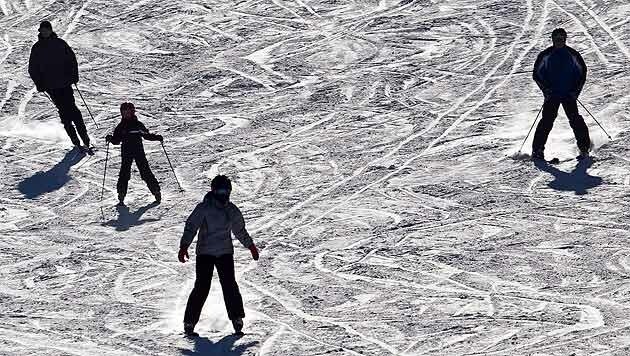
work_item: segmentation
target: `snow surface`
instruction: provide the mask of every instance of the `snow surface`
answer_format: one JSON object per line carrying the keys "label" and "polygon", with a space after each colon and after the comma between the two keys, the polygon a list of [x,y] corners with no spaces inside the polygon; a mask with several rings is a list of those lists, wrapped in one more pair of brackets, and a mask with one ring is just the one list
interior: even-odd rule
{"label": "snow surface", "polygon": [[[354,0],[80,1],[0,0],[0,331],[0,355],[626,355],[630,354],[630,247],[628,189],[630,183],[628,123],[630,40],[628,0]],[[194,280],[194,263],[180,264],[175,258],[185,218],[209,188],[209,180],[218,172],[234,177],[234,201],[242,208],[253,236],[261,248],[261,260],[253,263],[247,250],[238,247],[235,255],[240,287],[246,303],[246,337],[231,336],[216,277],[198,329],[202,337],[194,341],[181,337],[183,310]],[[560,25],[570,32],[569,44],[582,52],[591,70],[581,99],[615,139],[610,142],[591,119],[587,118],[596,147],[596,161],[576,164],[574,139],[563,114],[558,119],[546,152],[564,161],[556,167],[537,167],[526,161],[512,159],[543,102],[529,74],[537,53],[549,45],[549,32]],[[101,129],[97,129],[80,105],[98,151],[93,158],[75,156],[51,103],[35,90],[25,70],[38,23],[47,18],[76,51],[80,64],[81,88]],[[160,145],[145,143],[151,165],[163,185],[164,203],[157,206],[136,172],[131,179],[128,207],[116,209],[115,185],[120,156],[118,147],[110,150],[104,203],[99,202],[106,152],[103,138],[117,124],[119,103],[133,100],[148,128],[167,137],[165,143],[185,192],[180,194]]]}

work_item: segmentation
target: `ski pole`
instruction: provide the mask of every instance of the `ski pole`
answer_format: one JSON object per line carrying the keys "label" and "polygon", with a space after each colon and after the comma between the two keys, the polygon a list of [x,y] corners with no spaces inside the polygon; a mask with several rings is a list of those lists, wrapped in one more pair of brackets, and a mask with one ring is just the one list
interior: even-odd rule
{"label": "ski pole", "polygon": [[607,136],[611,141],[612,139],[612,138],[606,131],[603,127],[593,115],[582,103],[579,99],[576,99],[577,101],[587,112],[599,126]]}
{"label": "ski pole", "polygon": [[109,142],[108,140],[107,144],[106,153],[106,157],[104,170],[102,188],[100,200],[100,201],[102,205],[102,202],[104,194],[104,188],[106,176],[107,166],[108,160]]}
{"label": "ski pole", "polygon": [[97,128],[98,129],[100,129],[94,117],[91,112],[89,107],[86,102],[81,92],[76,84],[75,83],[75,87],[79,93],[82,100],[88,112],[91,117]]}
{"label": "ski pole", "polygon": [[168,161],[170,167],[175,177],[177,183],[181,192],[183,189],[180,184],[177,178],[176,174],[172,165],[170,159],[164,146],[163,141],[160,141],[166,157]]}
{"label": "ski pole", "polygon": [[544,105],[544,104],[542,105],[536,117],[525,138],[518,152],[518,154],[520,154],[527,140],[541,113],[543,109]]}

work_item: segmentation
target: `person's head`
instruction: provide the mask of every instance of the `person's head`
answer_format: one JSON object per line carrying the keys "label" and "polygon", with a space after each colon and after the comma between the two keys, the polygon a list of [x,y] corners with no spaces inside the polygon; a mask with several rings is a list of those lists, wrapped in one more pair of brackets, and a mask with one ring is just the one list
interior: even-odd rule
{"label": "person's head", "polygon": [[126,102],[121,104],[120,109],[122,118],[125,120],[131,119],[135,117],[135,108],[133,104],[129,102]]}
{"label": "person's head", "polygon": [[38,30],[40,35],[44,38],[49,38],[52,34],[53,33],[52,24],[48,21],[42,21],[40,24],[39,28]]}
{"label": "person's head", "polygon": [[567,32],[562,28],[558,28],[553,31],[551,36],[552,38],[553,46],[557,48],[561,48],[565,46],[566,44],[567,36]]}
{"label": "person's head", "polygon": [[211,190],[213,195],[217,200],[223,204],[227,204],[229,202],[230,196],[232,189],[232,185],[230,179],[224,175],[218,175],[211,181]]}

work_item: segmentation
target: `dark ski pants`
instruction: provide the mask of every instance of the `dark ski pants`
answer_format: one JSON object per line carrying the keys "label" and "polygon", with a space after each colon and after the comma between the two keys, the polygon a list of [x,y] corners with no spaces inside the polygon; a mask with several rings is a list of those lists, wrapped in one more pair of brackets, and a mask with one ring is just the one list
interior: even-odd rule
{"label": "dark ski pants", "polygon": [[577,141],[577,145],[580,150],[588,150],[590,147],[590,140],[588,128],[584,121],[583,117],[579,113],[576,99],[568,98],[561,99],[559,98],[549,98],[544,102],[542,113],[542,118],[537,127],[532,146],[533,152],[540,151],[544,151],[545,145],[558,113],[559,106],[562,105],[569,122]]}
{"label": "dark ski pants", "polygon": [[89,146],[90,141],[85,124],[83,120],[82,115],[75,103],[72,86],[62,88],[46,90],[59,112],[60,118],[66,132],[74,145],[80,145],[79,139],[77,136],[77,131],[85,146]]}
{"label": "dark ski pants", "polygon": [[235,278],[234,263],[232,254],[227,254],[216,257],[208,255],[198,255],[196,259],[196,278],[194,287],[189,297],[185,312],[184,320],[184,324],[189,324],[196,325],[199,320],[202,308],[208,296],[210,289],[214,266],[216,267],[218,273],[228,317],[231,320],[245,316],[242,298],[237,284]]}
{"label": "dark ski pants", "polygon": [[135,161],[141,177],[145,182],[150,191],[154,194],[160,190],[159,182],[157,180],[151,170],[145,154],[143,153],[135,155],[122,155],[122,161],[117,184],[117,190],[119,197],[125,197],[128,189],[128,182],[131,176],[131,166],[135,159]]}

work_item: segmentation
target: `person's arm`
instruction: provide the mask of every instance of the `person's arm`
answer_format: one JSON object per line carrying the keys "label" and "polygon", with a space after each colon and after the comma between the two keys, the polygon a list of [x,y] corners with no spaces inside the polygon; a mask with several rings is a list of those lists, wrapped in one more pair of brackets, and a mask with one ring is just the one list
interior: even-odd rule
{"label": "person's arm", "polygon": [[203,209],[201,204],[198,204],[186,221],[184,231],[182,236],[180,240],[180,246],[178,256],[179,261],[184,263],[188,257],[188,248],[192,243],[203,221]]}
{"label": "person's arm", "polygon": [[115,145],[119,145],[121,143],[122,139],[122,128],[121,124],[118,124],[114,131],[113,135],[108,135],[107,137],[109,142],[110,142]]}
{"label": "person's arm", "polygon": [[42,81],[39,63],[40,57],[39,52],[35,44],[31,50],[29,61],[28,72],[36,87],[38,92],[44,91],[45,88],[42,87]]}
{"label": "person's arm", "polygon": [[71,75],[71,82],[74,84],[78,83],[79,79],[78,68],[78,64],[75,53],[73,51],[71,47],[64,41],[63,42],[64,44],[67,57],[67,66],[68,64],[70,70],[69,71]]}
{"label": "person's arm", "polygon": [[259,255],[258,250],[246,228],[244,219],[242,214],[240,210],[234,204],[230,204],[231,216],[231,221],[232,231],[234,235],[241,243],[245,247],[249,249],[253,259],[258,261]]}
{"label": "person's arm", "polygon": [[546,61],[548,54],[547,55],[548,49],[539,54],[535,62],[533,71],[532,75],[533,79],[539,87],[541,91],[546,94],[549,89],[549,85],[543,76],[544,67],[546,66]]}
{"label": "person's arm", "polygon": [[163,141],[163,137],[160,135],[150,133],[143,123],[139,122],[138,121],[139,125],[140,131],[143,138],[144,139],[151,141]]}

